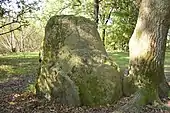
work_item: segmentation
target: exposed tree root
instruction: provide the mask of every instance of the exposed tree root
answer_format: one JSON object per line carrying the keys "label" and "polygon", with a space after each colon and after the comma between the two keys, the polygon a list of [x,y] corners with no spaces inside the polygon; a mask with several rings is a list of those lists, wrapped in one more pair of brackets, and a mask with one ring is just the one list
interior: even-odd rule
{"label": "exposed tree root", "polygon": [[170,89],[170,87],[167,82],[165,78],[165,75],[162,82],[159,86],[159,90],[158,88],[159,93],[159,97],[162,98],[160,99],[168,97],[168,93]]}
{"label": "exposed tree root", "polygon": [[[123,106],[119,108],[115,111],[112,113],[143,113],[143,107],[147,105],[152,105],[154,107],[161,109],[166,110],[170,112],[170,107],[162,102],[159,97],[157,92],[157,95],[155,95],[155,98],[154,95],[152,95],[147,98],[144,98],[147,96],[142,94],[144,93],[138,92],[136,92],[132,98],[131,101],[128,102],[128,103]],[[155,93],[156,94],[156,91]]]}
{"label": "exposed tree root", "polygon": [[156,106],[161,109],[166,110],[170,112],[170,105],[169,107],[166,103],[165,105],[159,98],[155,101],[154,105],[155,103],[155,107]]}
{"label": "exposed tree root", "polygon": [[119,108],[117,108],[119,109],[113,112],[114,113],[139,113],[141,109],[141,107],[137,104],[137,100],[136,96],[134,96],[131,101],[130,101],[126,104],[123,106]]}

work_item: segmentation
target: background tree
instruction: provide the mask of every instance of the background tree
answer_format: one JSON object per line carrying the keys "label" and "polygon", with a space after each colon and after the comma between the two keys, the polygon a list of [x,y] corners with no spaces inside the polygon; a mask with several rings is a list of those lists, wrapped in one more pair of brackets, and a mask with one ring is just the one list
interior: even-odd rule
{"label": "background tree", "polygon": [[18,29],[22,27],[21,26],[27,25],[28,24],[28,20],[27,22],[26,18],[32,18],[29,16],[32,11],[34,10],[38,10],[40,7],[38,6],[38,2],[41,2],[38,0],[39,1],[35,0],[31,1],[25,0],[2,0],[1,2],[0,0],[0,5],[1,5],[0,9],[1,15],[0,13],[1,17],[0,28],[1,29],[7,26],[13,24],[17,24],[15,23],[19,24],[18,26],[12,29],[8,30],[4,32],[1,32],[0,35],[2,35]]}
{"label": "background tree", "polygon": [[[52,16],[58,14],[58,15],[65,14],[69,14],[74,15],[83,16],[92,20],[96,21],[95,17],[96,18],[97,18],[98,29],[102,38],[102,39],[107,50],[114,50],[112,49],[119,50],[128,50],[128,42],[131,36],[136,23],[137,18],[138,10],[136,7],[136,3],[132,0],[118,0],[114,1],[108,0],[99,0],[101,1],[93,0],[87,0],[89,1],[83,0],[70,0],[66,1],[60,0],[49,0],[44,2],[43,17],[43,19],[46,18],[44,22],[45,22]],[[95,14],[93,13],[96,12]]]}
{"label": "background tree", "polygon": [[105,0],[101,2],[100,19],[101,17],[100,33],[103,41],[106,46],[106,49],[109,50],[120,50],[127,51],[128,49],[128,43],[131,36],[136,23],[138,12],[138,10],[133,0],[119,0],[115,1]]}
{"label": "background tree", "polygon": [[[31,19],[35,18],[35,15],[33,15],[34,12],[40,9],[40,5],[39,2],[41,1],[37,0],[30,1],[28,0],[2,0],[4,1],[0,1],[1,9],[0,7],[1,16],[0,21],[0,25],[1,49],[2,52],[9,52],[7,51],[16,52],[18,49],[16,48],[20,48],[20,50],[21,51],[23,51],[24,43],[23,36],[23,29],[27,28],[25,27],[31,24],[30,23]],[[20,47],[19,47],[18,43],[20,42]],[[19,35],[20,33],[20,37]]]}
{"label": "background tree", "polygon": [[94,0],[94,19],[96,23],[97,27],[98,25],[99,19],[98,15],[99,17],[99,0]]}

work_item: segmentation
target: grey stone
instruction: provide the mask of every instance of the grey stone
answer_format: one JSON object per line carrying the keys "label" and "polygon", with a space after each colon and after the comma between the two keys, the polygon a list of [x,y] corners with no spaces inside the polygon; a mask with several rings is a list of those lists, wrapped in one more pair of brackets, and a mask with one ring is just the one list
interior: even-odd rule
{"label": "grey stone", "polygon": [[99,35],[98,31],[97,31],[95,23],[83,17],[76,17],[71,15],[67,16],[63,15],[61,16],[55,16],[50,19],[46,25],[44,42],[43,43],[43,48],[41,60],[41,64],[37,84],[37,93],[41,94],[50,99],[54,99],[58,102],[71,105],[101,105],[112,103],[118,100],[122,95],[122,91],[121,78],[120,74],[117,70],[117,68],[112,60],[108,56]]}

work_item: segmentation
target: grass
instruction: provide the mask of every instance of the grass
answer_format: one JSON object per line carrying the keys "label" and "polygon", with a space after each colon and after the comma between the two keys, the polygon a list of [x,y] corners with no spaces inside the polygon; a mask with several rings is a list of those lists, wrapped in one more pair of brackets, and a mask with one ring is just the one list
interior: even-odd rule
{"label": "grass", "polygon": [[168,64],[170,65],[170,51],[167,51],[165,57],[165,65]]}
{"label": "grass", "polygon": [[[0,55],[0,85],[3,86],[3,89],[0,89],[0,93],[5,94],[5,95],[9,93],[10,95],[12,91],[13,93],[14,94],[18,94],[16,93],[22,91],[27,93],[28,92],[35,93],[35,83],[36,75],[38,67],[38,53],[17,53],[13,54],[3,55],[5,56]],[[121,68],[127,67],[128,65],[129,60],[128,53],[126,52],[110,52],[109,55]],[[167,53],[166,51],[165,68],[165,72],[167,72],[166,76],[167,75],[170,73],[170,51],[168,51]],[[17,80],[22,77],[26,79],[23,79],[18,82]],[[170,81],[170,76],[167,76],[168,79],[169,77],[168,81]],[[34,79],[33,81],[31,78],[31,77]],[[30,82],[27,81],[31,80],[30,81]],[[11,104],[13,104],[12,102]],[[5,93],[2,93],[3,92]]]}
{"label": "grass", "polygon": [[122,68],[124,68],[128,66],[129,59],[128,55],[129,57],[129,53],[127,52],[111,52],[109,53],[108,53],[111,58]]}
{"label": "grass", "polygon": [[[7,80],[12,76],[23,76],[33,74],[35,74],[37,70],[36,70],[38,67],[38,54],[37,52],[33,52],[31,53],[14,53],[6,55],[0,55],[0,83]],[[107,54],[122,68],[127,67],[128,65],[129,59],[128,55],[130,54],[127,52],[111,52]],[[168,51],[167,53],[166,51],[165,66],[165,72],[170,72],[170,51]]]}
{"label": "grass", "polygon": [[0,55],[0,81],[1,83],[6,81],[12,76],[22,76],[29,75],[35,73],[37,68],[35,67],[38,67],[38,53],[11,53],[13,54],[4,55]]}
{"label": "grass", "polygon": [[[110,51],[109,56],[111,56],[112,59],[121,67],[127,67],[128,66],[129,58],[129,53],[127,52],[111,52]],[[166,67],[170,68],[170,51],[167,51],[165,55],[165,68],[168,68]],[[170,69],[169,70],[170,72]]]}

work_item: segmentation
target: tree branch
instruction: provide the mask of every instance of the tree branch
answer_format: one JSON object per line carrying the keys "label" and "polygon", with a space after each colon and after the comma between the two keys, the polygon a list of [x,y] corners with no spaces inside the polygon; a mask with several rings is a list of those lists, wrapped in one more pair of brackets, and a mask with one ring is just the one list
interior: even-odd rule
{"label": "tree branch", "polygon": [[21,25],[16,28],[11,30],[10,30],[6,32],[0,33],[0,35],[3,35],[14,31],[19,29],[23,26],[25,25]]}
{"label": "tree branch", "polygon": [[104,0],[99,0],[99,3],[103,1]]}
{"label": "tree branch", "polygon": [[105,26],[108,22],[110,18],[111,14],[113,10],[113,8],[112,6],[108,16],[106,21],[105,24]]}
{"label": "tree branch", "polygon": [[57,13],[61,14],[64,10],[71,6],[71,3],[69,3],[67,4],[57,12]]}
{"label": "tree branch", "polygon": [[14,23],[19,23],[19,21],[14,21],[10,22],[0,26],[0,28],[2,28],[8,25],[10,25]]}

